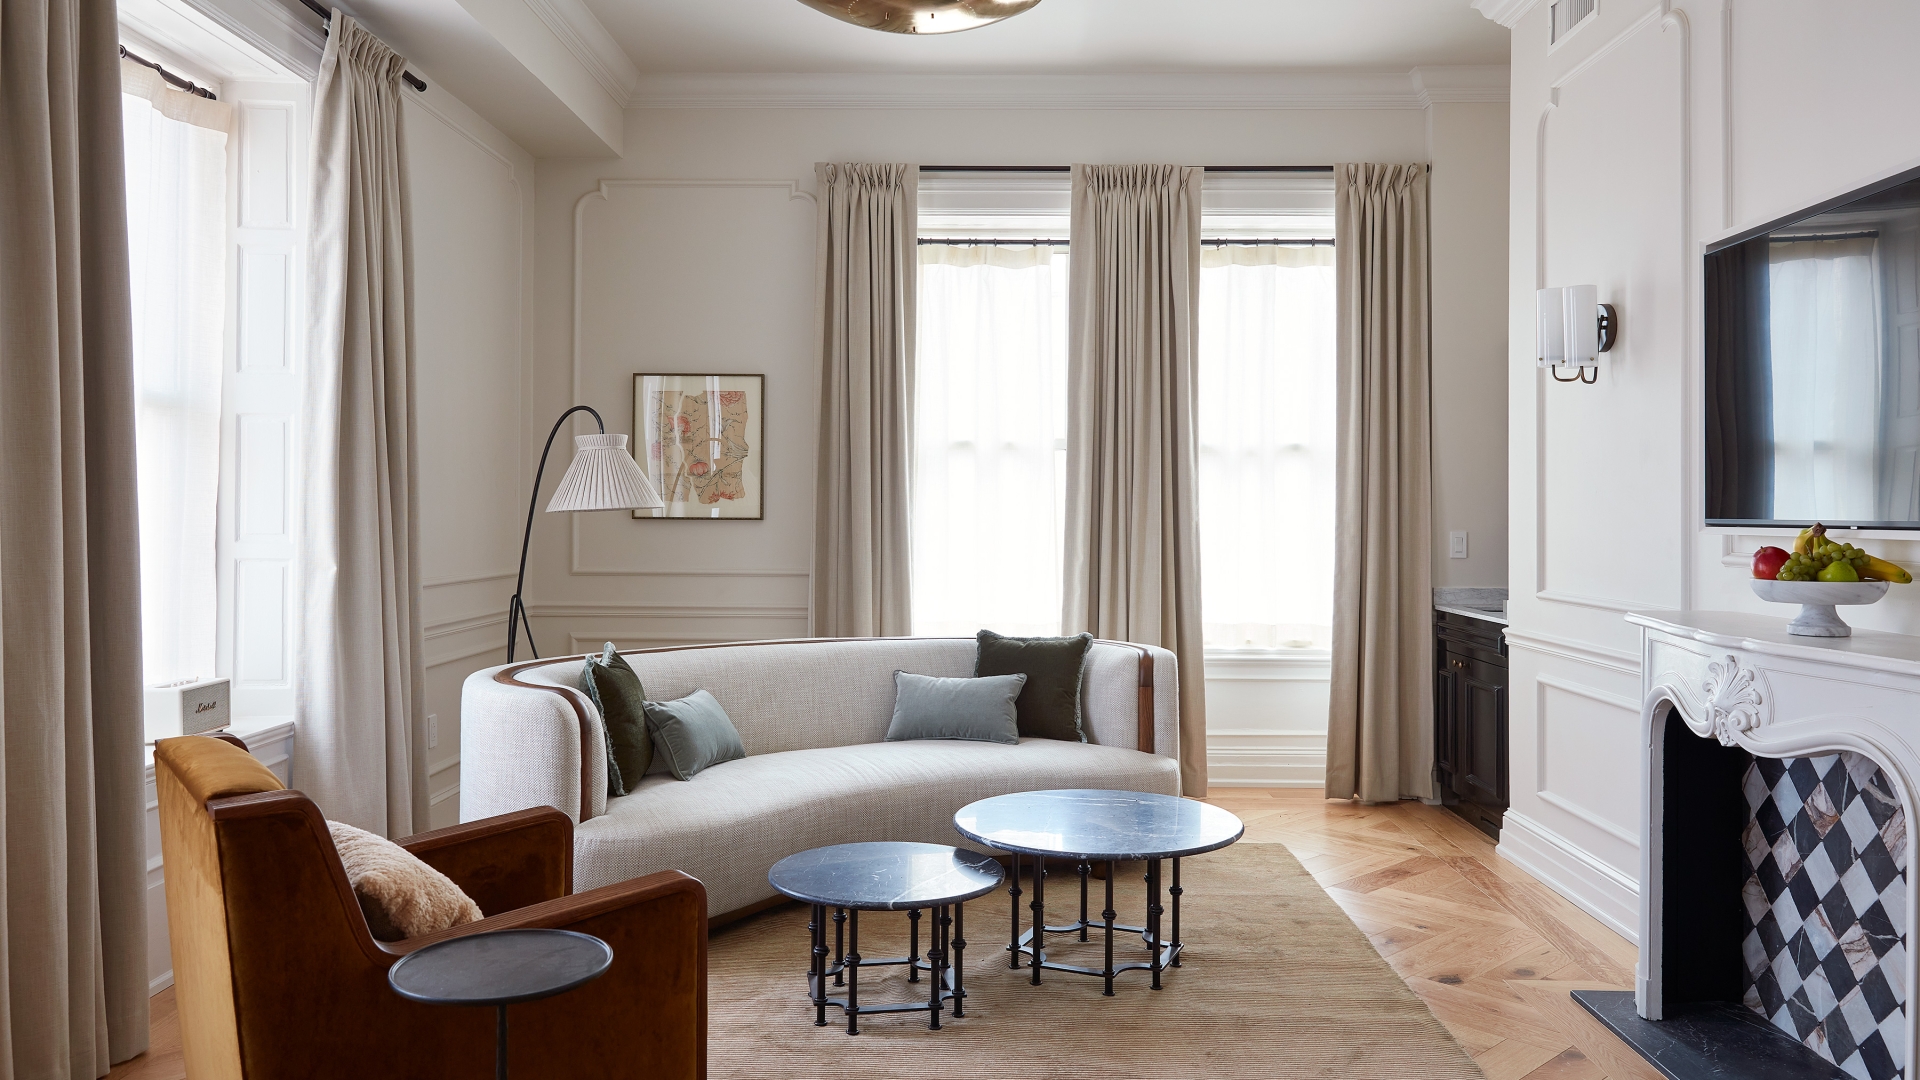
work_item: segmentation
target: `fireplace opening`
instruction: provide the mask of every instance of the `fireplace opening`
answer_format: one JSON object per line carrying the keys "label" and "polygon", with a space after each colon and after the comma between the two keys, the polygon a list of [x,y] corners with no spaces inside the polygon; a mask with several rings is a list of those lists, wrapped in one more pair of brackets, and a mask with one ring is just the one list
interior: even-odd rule
{"label": "fireplace opening", "polygon": [[1742,784],[1755,760],[1747,751],[1696,736],[1683,724],[1672,719],[1665,725],[1664,746],[1666,779],[1662,831],[1664,857],[1661,972],[1664,1001],[1670,1006],[1742,1000],[1746,975],[1741,946],[1747,932],[1742,893],[1750,872],[1742,839],[1750,818]]}
{"label": "fireplace opening", "polygon": [[1906,1077],[1907,866],[1906,817],[1897,789],[1873,759],[1853,752],[1771,759],[1697,735],[1670,711],[1660,729],[1660,888],[1651,917],[1658,919],[1657,955],[1647,957],[1649,981],[1657,984],[1658,1020],[1642,1019],[1624,992],[1577,992],[1574,997],[1669,1076],[1682,1078],[1744,1075],[1892,1080]]}

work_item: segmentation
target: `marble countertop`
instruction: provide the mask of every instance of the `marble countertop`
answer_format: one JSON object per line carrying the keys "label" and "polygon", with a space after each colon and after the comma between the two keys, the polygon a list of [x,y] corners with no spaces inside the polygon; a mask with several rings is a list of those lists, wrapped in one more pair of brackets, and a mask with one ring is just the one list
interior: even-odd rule
{"label": "marble countertop", "polygon": [[1504,588],[1458,587],[1441,587],[1433,589],[1435,610],[1465,616],[1505,626],[1509,622],[1506,611],[1508,590]]}

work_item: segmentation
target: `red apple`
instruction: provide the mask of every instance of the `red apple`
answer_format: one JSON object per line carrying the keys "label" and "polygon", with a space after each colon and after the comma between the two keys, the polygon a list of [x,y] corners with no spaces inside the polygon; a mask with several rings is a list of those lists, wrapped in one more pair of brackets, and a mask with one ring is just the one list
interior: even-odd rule
{"label": "red apple", "polygon": [[1789,552],[1779,547],[1766,546],[1758,549],[1753,557],[1752,571],[1754,578],[1770,580],[1776,579],[1780,570],[1788,560],[1790,556]]}

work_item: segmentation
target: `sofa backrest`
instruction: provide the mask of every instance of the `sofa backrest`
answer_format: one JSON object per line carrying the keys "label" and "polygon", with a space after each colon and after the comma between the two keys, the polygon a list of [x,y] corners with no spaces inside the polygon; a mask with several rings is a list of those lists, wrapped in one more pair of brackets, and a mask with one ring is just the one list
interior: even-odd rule
{"label": "sofa backrest", "polygon": [[[623,652],[652,700],[667,700],[705,689],[727,710],[749,755],[882,742],[892,715],[895,670],[944,677],[970,677],[978,646],[973,638],[880,638],[753,642]],[[470,675],[463,703],[463,728],[475,728],[463,749],[463,817],[469,771],[479,788],[492,776],[500,789],[486,805],[488,814],[540,804],[556,805],[583,822],[604,810],[604,736],[599,717],[579,687],[583,658],[571,657]],[[1083,684],[1083,721],[1090,742],[1177,756],[1177,674],[1171,652],[1127,644],[1096,642],[1089,654]],[[527,687],[551,687],[561,692],[537,716],[509,703],[513,687],[500,685],[503,679]],[[1151,685],[1147,745],[1141,740],[1142,659]],[[552,723],[568,726],[576,714],[583,725],[577,740],[552,738]]]}

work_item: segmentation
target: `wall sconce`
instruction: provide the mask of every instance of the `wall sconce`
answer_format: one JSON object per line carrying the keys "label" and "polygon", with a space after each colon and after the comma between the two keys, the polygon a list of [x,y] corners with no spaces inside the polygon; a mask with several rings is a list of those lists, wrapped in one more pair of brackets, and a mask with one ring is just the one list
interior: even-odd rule
{"label": "wall sconce", "polygon": [[[1609,352],[1615,342],[1618,322],[1614,306],[1597,302],[1597,286],[1579,285],[1570,287],[1538,289],[1536,331],[1538,366],[1550,368],[1556,381],[1597,383],[1599,353]],[[1564,368],[1578,369],[1573,377],[1563,378],[1559,372]]]}

